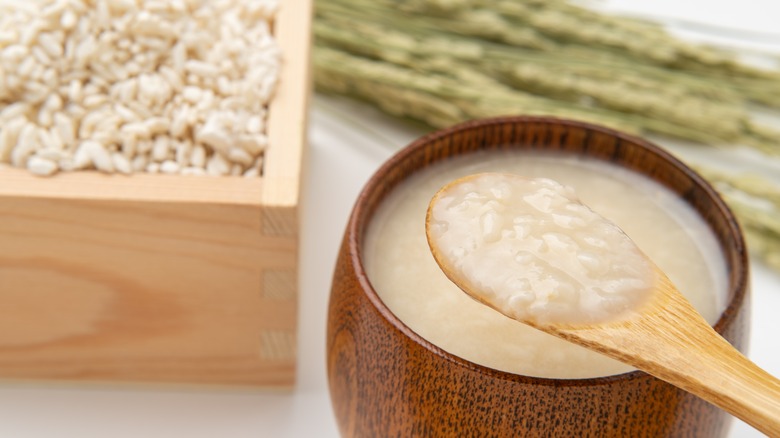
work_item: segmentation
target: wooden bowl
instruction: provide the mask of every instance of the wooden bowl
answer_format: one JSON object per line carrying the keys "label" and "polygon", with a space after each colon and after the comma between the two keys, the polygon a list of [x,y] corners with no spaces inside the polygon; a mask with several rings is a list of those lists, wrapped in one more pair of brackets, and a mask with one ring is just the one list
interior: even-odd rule
{"label": "wooden bowl", "polygon": [[699,212],[715,233],[727,263],[729,279],[728,306],[714,328],[739,349],[745,346],[748,335],[749,312],[748,263],[743,237],[734,216],[721,199],[703,179],[671,155],[644,140],[590,124],[548,118],[516,117],[471,121],[418,139],[384,164],[369,181],[357,201],[347,226],[334,275],[329,307],[327,337],[328,377],[335,414],[342,436],[483,436],[717,436],[725,434],[730,416],[715,407],[660,380],[638,371],[608,377],[584,379],[549,379],[517,375],[478,365],[453,355],[426,341],[402,323],[383,303],[368,280],[361,261],[364,233],[378,205],[395,186],[413,173],[439,161],[480,150],[519,149],[570,152],[604,160],[646,175],[670,188]]}

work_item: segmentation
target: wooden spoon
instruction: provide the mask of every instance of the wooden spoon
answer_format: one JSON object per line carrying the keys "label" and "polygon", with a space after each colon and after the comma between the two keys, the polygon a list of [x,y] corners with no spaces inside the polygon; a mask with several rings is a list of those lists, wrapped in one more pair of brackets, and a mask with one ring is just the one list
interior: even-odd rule
{"label": "wooden spoon", "polygon": [[[458,264],[464,260],[442,243],[442,222],[435,212],[447,203],[452,203],[455,192],[464,190],[464,184],[471,184],[472,194],[483,196],[472,184],[484,174],[468,176],[452,182],[440,190],[431,200],[426,218],[426,235],[434,258],[448,278],[470,296],[507,316],[546,332],[633,366],[682,389],[694,394],[736,416],[769,436],[780,437],[780,381],[760,368],[744,356],[717,333],[712,328],[654,263],[647,260],[653,280],[647,297],[636,308],[616,318],[592,322],[549,321],[531,316],[519,318],[516,309],[512,309],[506,296],[513,292],[492,289],[487,292],[483,282],[475,281]],[[470,215],[467,209],[462,209],[445,224],[443,229],[449,229],[458,214]],[[502,175],[510,181],[518,176]],[[496,187],[495,180],[486,187]],[[599,220],[611,223],[598,215]],[[463,220],[474,219],[466,216]]]}

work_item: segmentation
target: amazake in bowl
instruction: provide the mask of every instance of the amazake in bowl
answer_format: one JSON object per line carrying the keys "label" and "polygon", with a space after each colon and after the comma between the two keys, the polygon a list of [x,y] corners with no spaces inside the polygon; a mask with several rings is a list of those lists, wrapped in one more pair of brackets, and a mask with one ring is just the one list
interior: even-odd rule
{"label": "amazake in bowl", "polygon": [[329,307],[327,335],[327,366],[332,403],[341,434],[348,437],[413,436],[676,436],[718,437],[726,433],[729,416],[715,407],[660,380],[638,371],[608,377],[584,379],[550,379],[517,375],[481,366],[449,353],[426,341],[400,321],[378,297],[364,271],[362,249],[366,230],[378,205],[398,183],[421,169],[452,156],[468,154],[478,150],[522,149],[580,154],[607,161],[645,175],[668,187],[699,212],[715,233],[726,260],[729,278],[727,307],[714,328],[740,350],[747,344],[749,317],[748,264],[743,236],[734,216],[714,190],[701,177],[665,151],[641,139],[590,124],[548,118],[516,117],[471,121],[426,136],[409,145],[385,163],[368,182],[357,200],[347,227],[334,274]]}

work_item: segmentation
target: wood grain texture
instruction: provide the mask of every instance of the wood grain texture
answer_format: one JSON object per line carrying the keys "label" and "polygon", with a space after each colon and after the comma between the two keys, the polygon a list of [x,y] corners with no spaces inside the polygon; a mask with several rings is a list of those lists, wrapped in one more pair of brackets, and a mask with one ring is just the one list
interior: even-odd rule
{"label": "wood grain texture", "polygon": [[516,117],[470,122],[423,137],[398,153],[377,171],[359,196],[346,231],[335,270],[329,306],[327,341],[328,375],[332,401],[339,428],[344,436],[550,436],[715,437],[724,435],[728,421],[725,413],[699,398],[644,373],[635,372],[609,377],[579,380],[534,378],[501,372],[465,361],[428,343],[396,318],[374,292],[361,264],[364,232],[376,208],[393,187],[416,171],[448,157],[483,150],[521,149],[555,151],[582,154],[613,162],[652,177],[679,194],[698,210],[717,236],[729,267],[729,305],[714,328],[737,348],[744,348],[748,334],[749,312],[747,257],[741,232],[731,212],[705,181],[664,151],[640,139],[583,123],[543,118]]}
{"label": "wood grain texture", "polygon": [[269,110],[269,146],[262,178],[208,178],[140,174],[129,177],[88,172],[61,174],[49,179],[38,178],[18,169],[0,169],[0,379],[166,383],[290,387],[294,381],[296,356],[298,243],[298,208],[308,100],[311,0],[284,3],[273,26],[285,60],[279,90]]}
{"label": "wood grain texture", "polygon": [[265,297],[263,277],[268,270],[290,270],[296,268],[296,239],[262,235],[258,205],[216,205],[197,202],[85,201],[31,198],[4,198],[0,206],[0,241],[0,303],[0,375],[5,378],[44,378],[159,381],[217,383],[278,384],[292,380],[294,361],[261,361],[261,333],[269,329],[296,332],[296,300],[288,292],[282,300]]}
{"label": "wood grain texture", "polygon": [[[263,204],[284,207],[296,207],[298,203],[305,147],[307,140],[308,102],[311,91],[310,53],[311,49],[312,0],[288,0],[281,2],[274,33],[281,46],[283,59],[283,73],[269,113],[269,145],[283,145],[292,147],[269,147],[266,158],[269,164],[264,168],[263,179],[267,182],[263,189]],[[286,224],[287,220],[282,220],[280,224]]]}

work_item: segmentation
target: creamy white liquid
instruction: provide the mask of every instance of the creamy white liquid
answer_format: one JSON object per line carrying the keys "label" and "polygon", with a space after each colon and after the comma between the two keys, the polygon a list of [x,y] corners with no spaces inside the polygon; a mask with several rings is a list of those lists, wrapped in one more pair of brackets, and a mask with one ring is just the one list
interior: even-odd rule
{"label": "creamy white liquid", "polygon": [[450,279],[467,293],[513,319],[538,324],[554,324],[573,325],[605,322],[619,319],[636,311],[649,298],[656,280],[653,266],[633,242],[621,229],[580,202],[572,188],[546,178],[526,178],[507,173],[479,173],[453,181],[440,190],[430,203],[427,220],[428,241],[435,259]]}
{"label": "creamy white liquid", "polygon": [[394,189],[378,209],[367,231],[364,249],[364,262],[369,279],[382,300],[394,314],[419,335],[450,353],[479,364],[501,370],[524,375],[555,378],[585,378],[616,374],[633,370],[628,366],[551,336],[508,318],[467,296],[445,276],[431,255],[425,236],[425,216],[429,202],[438,189],[450,181],[471,174],[483,172],[510,172],[533,178],[549,178],[573,187],[581,200],[595,211],[618,225],[669,277],[700,313],[711,323],[715,322],[724,308],[727,282],[725,263],[714,235],[698,214],[673,193],[647,178],[597,160],[547,155],[518,151],[473,154],[444,162],[418,173]]}

